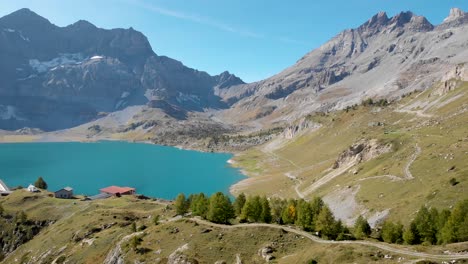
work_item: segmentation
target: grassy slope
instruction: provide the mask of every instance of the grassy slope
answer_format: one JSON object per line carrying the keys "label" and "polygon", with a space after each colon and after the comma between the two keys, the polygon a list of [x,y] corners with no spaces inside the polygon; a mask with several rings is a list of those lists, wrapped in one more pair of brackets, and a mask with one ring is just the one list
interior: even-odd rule
{"label": "grassy slope", "polygon": [[[414,94],[394,104],[380,109],[373,107],[360,107],[356,110],[343,111],[310,118],[324,125],[318,130],[292,139],[284,146],[272,152],[265,151],[263,146],[242,153],[235,158],[236,164],[252,177],[247,184],[239,186],[234,192],[243,191],[250,194],[278,195],[284,197],[298,197],[293,187],[299,182],[288,178],[287,174],[296,176],[302,182],[298,189],[302,190],[325,175],[339,154],[361,138],[376,139],[382,142],[392,142],[393,151],[372,160],[355,166],[360,171],[356,175],[346,172],[323,186],[310,196],[323,196],[335,190],[348,186],[360,185],[360,190],[357,194],[356,201],[371,211],[381,211],[388,208],[392,211],[391,218],[408,222],[411,218],[407,216],[413,213],[422,205],[441,207],[449,207],[459,200],[468,198],[468,112],[459,113],[461,109],[468,107],[468,83],[463,83],[459,88],[444,95],[441,99],[437,96],[430,96],[431,90],[418,94]],[[424,113],[432,117],[424,117],[411,113],[394,111],[406,105],[422,101],[429,102],[440,99],[439,104],[445,102],[443,106],[430,108]],[[390,174],[403,178],[405,168],[418,146],[423,150],[409,168],[415,180],[392,181],[388,178],[381,178],[358,181],[370,177]],[[448,181],[455,177],[460,183],[452,187]],[[368,126],[372,122],[383,122],[385,126]],[[454,165],[454,170],[448,171]]]}
{"label": "grassy slope", "polygon": [[[150,201],[138,200],[128,197],[89,202],[84,202],[77,200],[63,200],[52,198],[44,194],[33,194],[20,190],[5,198],[0,198],[3,207],[10,213],[24,208],[31,220],[56,220],[53,224],[43,230],[32,240],[23,245],[3,262],[6,263],[51,263],[61,256],[65,257],[68,263],[102,263],[108,254],[123,237],[132,233],[129,223],[133,221],[124,218],[128,217],[135,220],[138,226],[148,225],[142,236],[143,241],[140,247],[146,249],[146,253],[137,253],[132,250],[127,242],[121,245],[125,261],[132,264],[136,260],[148,263],[165,263],[165,259],[178,248],[188,243],[188,250],[183,253],[196,259],[201,263],[213,263],[219,260],[224,260],[232,264],[238,254],[245,263],[264,263],[257,253],[260,248],[272,244],[275,248],[274,255],[276,259],[273,263],[305,263],[312,258],[322,263],[341,263],[345,262],[364,263],[392,263],[400,256],[380,250],[358,245],[327,245],[314,243],[300,236],[265,227],[229,229],[212,228],[210,233],[201,232],[209,227],[182,220],[164,223],[155,227],[148,215],[160,214],[164,220],[169,218],[175,213],[170,209],[166,211],[166,205]],[[77,236],[82,236],[91,229],[114,223],[112,227],[92,234],[87,237],[90,244],[73,240]],[[455,251],[464,250],[465,244],[434,248],[417,248],[420,250],[440,253],[445,250]],[[388,260],[383,258],[385,254],[392,255],[394,259]],[[412,258],[404,257],[407,261]],[[178,232],[172,231],[178,228]]]}

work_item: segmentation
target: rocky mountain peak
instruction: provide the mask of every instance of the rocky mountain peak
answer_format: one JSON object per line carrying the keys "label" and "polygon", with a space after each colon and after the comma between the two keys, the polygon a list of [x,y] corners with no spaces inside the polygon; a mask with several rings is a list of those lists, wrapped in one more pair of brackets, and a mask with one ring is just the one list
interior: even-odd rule
{"label": "rocky mountain peak", "polygon": [[443,23],[453,21],[463,17],[465,14],[462,9],[456,8],[452,8],[448,17],[444,19]]}
{"label": "rocky mountain peak", "polygon": [[80,20],[68,26],[69,28],[82,29],[96,29],[97,27],[93,24],[85,20]]}
{"label": "rocky mountain peak", "polygon": [[382,12],[377,13],[366,22],[358,28],[362,31],[374,31],[378,30],[382,27],[388,24],[389,19],[386,13],[387,12],[380,11]]}
{"label": "rocky mountain peak", "polygon": [[411,29],[414,31],[429,31],[434,29],[434,25],[433,25],[423,16],[413,16],[410,21],[409,24],[410,29]]}
{"label": "rocky mountain peak", "polygon": [[434,29],[434,26],[423,16],[419,16],[410,11],[401,12],[390,19],[387,24],[388,29],[392,31],[396,30],[400,31],[406,29],[411,31],[422,32],[430,31]]}
{"label": "rocky mountain peak", "polygon": [[38,27],[43,26],[53,26],[46,18],[42,17],[36,13],[27,8],[23,8],[1,18],[0,19],[0,23],[2,26],[14,29],[23,29],[32,26]]}
{"label": "rocky mountain peak", "polygon": [[387,29],[391,31],[396,30],[400,30],[405,28],[414,31],[431,31],[434,27],[425,17],[416,15],[409,11],[401,12],[393,17],[389,18],[385,12],[380,12],[375,15],[365,23],[357,29],[362,33],[363,36],[372,36],[378,33]]}
{"label": "rocky mountain peak", "polygon": [[452,8],[448,17],[443,20],[442,24],[441,24],[436,28],[441,29],[446,29],[452,27],[457,27],[463,25],[468,24],[468,13],[466,13],[462,10],[458,8]]}
{"label": "rocky mountain peak", "polygon": [[220,88],[224,88],[232,86],[241,84],[245,84],[242,79],[241,79],[235,75],[230,73],[229,71],[225,71],[220,74],[214,77],[217,79],[218,87]]}

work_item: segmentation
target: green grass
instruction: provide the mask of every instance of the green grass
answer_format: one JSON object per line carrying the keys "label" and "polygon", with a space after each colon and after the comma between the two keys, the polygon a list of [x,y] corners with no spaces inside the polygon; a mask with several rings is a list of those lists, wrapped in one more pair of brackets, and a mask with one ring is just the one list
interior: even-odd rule
{"label": "green grass", "polygon": [[[154,225],[150,217],[156,214],[160,215],[162,220],[172,218],[175,213],[170,204],[163,204],[149,200],[141,200],[131,197],[114,198],[96,201],[62,200],[49,197],[46,193],[34,194],[19,190],[14,192],[11,196],[0,198],[0,202],[8,212],[13,213],[26,207],[30,219],[54,220],[53,222],[30,241],[20,247],[3,262],[8,263],[51,263],[59,258],[69,263],[102,263],[110,251],[120,242],[124,236],[132,234],[130,223],[135,222],[137,227],[146,226],[141,237],[142,241],[138,251],[133,250],[128,241],[121,244],[122,256],[126,263],[142,262],[149,263],[164,263],[175,250],[188,243],[188,248],[183,254],[202,263],[213,263],[219,260],[234,263],[238,254],[245,263],[265,263],[258,254],[258,250],[266,246],[273,246],[275,259],[271,263],[305,263],[313,258],[320,263],[339,263],[352,261],[354,263],[394,263],[398,255],[362,245],[340,245],[318,244],[298,235],[267,227],[225,229],[197,224],[186,219]],[[443,250],[458,251],[466,249],[466,243],[445,246],[427,247],[418,246],[418,250],[440,254]],[[61,207],[47,218],[41,211],[56,206]],[[393,259],[383,259],[384,254],[392,255]],[[404,256],[405,261],[412,259]]]}
{"label": "green grass", "polygon": [[[271,153],[262,152],[263,145],[246,153],[256,153],[255,156],[241,154],[235,158],[241,168],[246,164],[255,162],[257,171],[262,172],[253,178],[243,191],[249,194],[265,194],[270,196],[277,195],[284,197],[297,197],[294,187],[298,182],[286,179],[285,173],[292,173],[302,180],[301,190],[323,177],[342,151],[361,139],[376,139],[383,144],[391,143],[393,147],[391,152],[356,166],[359,174],[344,173],[323,186],[310,196],[324,196],[340,187],[361,185],[356,200],[370,211],[380,211],[391,208],[390,219],[401,219],[405,224],[410,220],[410,216],[423,205],[447,208],[453,205],[459,200],[468,198],[468,119],[468,83],[461,83],[459,88],[442,95],[438,103],[444,103],[443,107],[437,108],[437,104],[426,111],[433,117],[420,117],[413,113],[402,113],[394,111],[399,107],[422,101],[433,102],[440,97],[432,94],[433,90],[428,90],[420,94],[414,93],[395,103],[376,111],[374,107],[366,107],[360,106],[355,110],[333,112],[325,115],[314,115],[309,118],[322,124],[321,128],[288,141],[280,148]],[[404,178],[406,165],[414,153],[417,144],[423,151],[409,168],[415,180],[393,181],[387,178],[371,179],[363,181],[358,180],[370,177],[389,174]],[[368,126],[373,122],[382,122],[385,126]],[[449,182],[454,177],[459,183],[453,187]]]}

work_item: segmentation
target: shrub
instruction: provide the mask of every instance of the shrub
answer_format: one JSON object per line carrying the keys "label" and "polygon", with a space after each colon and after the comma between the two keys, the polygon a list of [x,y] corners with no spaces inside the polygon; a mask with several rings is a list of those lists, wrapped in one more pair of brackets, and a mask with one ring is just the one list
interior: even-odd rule
{"label": "shrub", "polygon": [[42,177],[39,177],[36,181],[34,185],[36,187],[40,189],[42,189],[46,190],[48,187],[47,183],[46,183]]}

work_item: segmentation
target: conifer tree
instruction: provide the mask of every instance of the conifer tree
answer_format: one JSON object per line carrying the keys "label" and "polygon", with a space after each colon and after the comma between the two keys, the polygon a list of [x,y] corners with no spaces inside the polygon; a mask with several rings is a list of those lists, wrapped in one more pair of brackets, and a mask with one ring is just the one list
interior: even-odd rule
{"label": "conifer tree", "polygon": [[272,219],[271,210],[270,205],[268,200],[264,195],[260,200],[262,210],[261,212],[261,216],[260,218],[261,222],[268,223],[270,223]]}
{"label": "conifer tree", "polygon": [[357,218],[357,219],[354,226],[354,236],[358,239],[362,239],[368,237],[371,233],[372,231],[370,226],[365,218],[361,215]]}
{"label": "conifer tree", "polygon": [[297,202],[297,214],[296,225],[300,226],[305,230],[312,230],[313,228],[312,223],[313,225],[313,219],[314,217],[311,204],[302,199]]}
{"label": "conifer tree", "polygon": [[261,220],[262,214],[262,207],[261,200],[259,196],[251,196],[253,197],[248,197],[246,202],[242,210],[241,219],[243,220],[247,220],[253,222],[258,222]]}
{"label": "conifer tree", "polygon": [[220,192],[217,192],[210,197],[209,204],[209,208],[207,214],[207,219],[215,223],[221,223],[225,224],[229,223],[229,220],[235,217],[234,210],[229,197]]}
{"label": "conifer tree", "polygon": [[441,232],[442,243],[463,242],[468,240],[468,229],[466,226],[468,222],[467,217],[468,219],[468,199],[457,203],[452,211],[450,216]]}
{"label": "conifer tree", "polygon": [[315,226],[315,221],[325,204],[323,201],[320,197],[316,197],[312,200],[311,205],[311,209],[313,217],[312,227],[310,227],[314,230],[316,229]]}
{"label": "conifer tree", "polygon": [[208,211],[209,205],[209,201],[207,197],[206,197],[204,193],[199,193],[201,194],[195,195],[193,196],[193,200],[191,204],[191,206],[192,214],[196,216],[200,216],[204,218],[206,218],[206,215]]}
{"label": "conifer tree", "polygon": [[175,207],[177,215],[183,215],[187,213],[188,209],[188,203],[184,194],[182,193],[180,193],[176,198],[175,203]]}
{"label": "conifer tree", "polygon": [[403,239],[403,227],[400,223],[396,223],[396,224],[389,221],[385,221],[382,226],[381,235],[382,238],[384,242],[391,243],[402,243]]}
{"label": "conifer tree", "polygon": [[433,245],[436,241],[437,227],[436,221],[438,217],[437,209],[431,210],[431,212],[423,205],[418,212],[414,220],[421,242],[425,242]]}
{"label": "conifer tree", "polygon": [[322,209],[318,215],[316,219],[315,226],[315,230],[320,233],[320,235],[326,238],[332,238],[337,236],[336,229],[336,222],[332,213],[328,206],[323,206]]}
{"label": "conifer tree", "polygon": [[282,215],[283,211],[286,206],[286,201],[282,199],[276,197],[272,197],[270,201],[272,216],[272,221],[278,224],[282,224]]}
{"label": "conifer tree", "polygon": [[48,187],[47,183],[46,183],[42,177],[39,177],[34,184],[35,187],[41,189],[46,190]]}
{"label": "conifer tree", "polygon": [[412,221],[409,226],[409,227],[404,230],[403,235],[403,239],[406,244],[410,245],[414,245],[419,243],[419,236],[416,224]]}
{"label": "conifer tree", "polygon": [[297,216],[296,202],[294,199],[290,199],[287,203],[287,204],[283,210],[282,215],[282,222],[285,224],[294,224],[296,220]]}
{"label": "conifer tree", "polygon": [[237,216],[241,216],[242,210],[246,202],[246,197],[244,193],[242,193],[238,195],[234,203],[234,207],[235,213]]}

